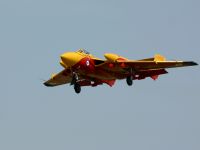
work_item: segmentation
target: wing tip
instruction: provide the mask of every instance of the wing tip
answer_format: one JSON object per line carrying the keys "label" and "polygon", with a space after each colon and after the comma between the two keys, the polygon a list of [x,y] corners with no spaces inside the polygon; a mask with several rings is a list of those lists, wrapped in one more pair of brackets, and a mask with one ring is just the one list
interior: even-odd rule
{"label": "wing tip", "polygon": [[43,84],[48,87],[52,87],[54,85],[47,83],[49,82],[44,82]]}
{"label": "wing tip", "polygon": [[193,62],[193,63],[196,67],[198,64],[199,63]]}
{"label": "wing tip", "polygon": [[197,66],[199,64],[193,61],[189,61],[187,62],[182,63],[186,66]]}

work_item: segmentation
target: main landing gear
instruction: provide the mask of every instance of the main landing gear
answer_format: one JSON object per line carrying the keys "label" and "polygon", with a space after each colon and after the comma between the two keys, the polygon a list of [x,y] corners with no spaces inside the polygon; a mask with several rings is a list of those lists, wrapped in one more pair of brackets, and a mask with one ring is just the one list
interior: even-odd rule
{"label": "main landing gear", "polygon": [[76,83],[74,85],[74,89],[77,94],[79,94],[81,92],[81,88],[80,84]]}
{"label": "main landing gear", "polygon": [[136,71],[132,68],[130,68],[129,72],[129,76],[127,76],[126,81],[128,86],[132,86],[133,84],[133,76],[135,75]]}
{"label": "main landing gear", "polygon": [[130,86],[134,85],[133,84],[133,77],[132,76],[128,76],[126,79],[127,84]]}

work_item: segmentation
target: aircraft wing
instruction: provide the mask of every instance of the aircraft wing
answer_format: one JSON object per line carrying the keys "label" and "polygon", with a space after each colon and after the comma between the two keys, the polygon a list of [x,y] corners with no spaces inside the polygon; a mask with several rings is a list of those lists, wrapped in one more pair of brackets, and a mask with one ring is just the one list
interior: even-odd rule
{"label": "aircraft wing", "polygon": [[129,67],[134,68],[137,70],[145,70],[162,69],[171,68],[182,67],[191,66],[198,65],[198,64],[192,61],[127,61],[129,62],[124,62],[125,66]]}
{"label": "aircraft wing", "polygon": [[[99,66],[99,67],[111,69],[112,71],[112,68],[115,70],[119,70],[128,68],[132,68],[137,71],[150,70],[164,69],[169,68],[183,67],[190,66],[199,65],[195,62],[191,61],[160,61],[144,60],[140,60],[138,61],[129,61],[107,62]],[[111,65],[109,64],[112,64],[113,68],[108,67],[111,66]]]}
{"label": "aircraft wing", "polygon": [[53,75],[52,76],[48,81],[44,82],[44,85],[47,86],[51,86],[51,87],[60,85],[64,84],[71,83],[72,79],[71,75],[71,71],[68,69],[66,69],[57,74]]}

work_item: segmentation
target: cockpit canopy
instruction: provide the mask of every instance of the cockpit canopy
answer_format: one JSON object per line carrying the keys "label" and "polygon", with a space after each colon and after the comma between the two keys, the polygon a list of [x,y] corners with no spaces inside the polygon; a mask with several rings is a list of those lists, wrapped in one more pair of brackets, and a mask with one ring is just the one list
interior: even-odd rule
{"label": "cockpit canopy", "polygon": [[77,52],[81,53],[90,54],[89,52],[84,49],[79,49]]}

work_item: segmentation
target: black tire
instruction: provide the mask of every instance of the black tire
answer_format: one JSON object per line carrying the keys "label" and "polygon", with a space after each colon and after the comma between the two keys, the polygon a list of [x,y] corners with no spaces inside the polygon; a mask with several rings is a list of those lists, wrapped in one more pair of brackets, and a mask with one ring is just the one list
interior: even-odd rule
{"label": "black tire", "polygon": [[127,85],[132,86],[133,85],[133,81],[132,76],[128,76],[126,79]]}
{"label": "black tire", "polygon": [[77,94],[79,94],[81,91],[81,86],[77,83],[74,84],[74,89]]}

